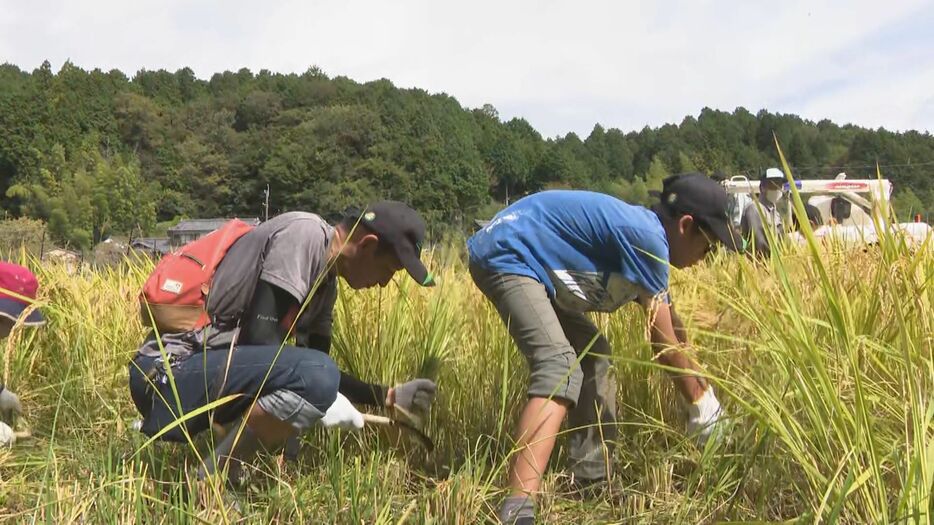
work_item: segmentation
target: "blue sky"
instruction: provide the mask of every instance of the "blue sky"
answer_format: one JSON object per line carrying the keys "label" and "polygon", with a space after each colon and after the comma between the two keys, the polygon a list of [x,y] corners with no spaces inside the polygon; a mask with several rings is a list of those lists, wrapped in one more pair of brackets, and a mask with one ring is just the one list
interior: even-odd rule
{"label": "blue sky", "polygon": [[141,68],[174,70],[188,65],[203,79],[220,70],[245,68],[299,73],[316,64],[331,76],[342,75],[361,81],[387,77],[397,85],[448,93],[470,108],[492,103],[504,118],[522,116],[548,137],[573,131],[585,137],[596,123],[629,131],[678,121],[706,106],[726,110],[742,106],[866,126],[934,131],[934,2],[917,0],[807,2],[725,1],[500,1],[444,2],[440,0],[149,1],[103,0],[72,2],[0,0],[0,60],[31,70],[47,58],[56,69],[67,59],[84,68],[120,69],[129,75]]}

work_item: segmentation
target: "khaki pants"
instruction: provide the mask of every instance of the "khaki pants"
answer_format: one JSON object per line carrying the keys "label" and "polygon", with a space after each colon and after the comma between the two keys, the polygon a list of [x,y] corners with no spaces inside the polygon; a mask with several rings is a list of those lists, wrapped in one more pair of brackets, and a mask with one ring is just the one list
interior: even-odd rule
{"label": "khaki pants", "polygon": [[596,326],[583,314],[561,310],[551,301],[543,284],[529,277],[489,272],[471,263],[470,272],[476,285],[493,304],[508,327],[510,334],[529,364],[529,397],[560,398],[573,404],[569,414],[571,470],[578,479],[594,480],[607,478],[613,445],[617,438],[616,415],[616,384],[610,373],[610,345]]}

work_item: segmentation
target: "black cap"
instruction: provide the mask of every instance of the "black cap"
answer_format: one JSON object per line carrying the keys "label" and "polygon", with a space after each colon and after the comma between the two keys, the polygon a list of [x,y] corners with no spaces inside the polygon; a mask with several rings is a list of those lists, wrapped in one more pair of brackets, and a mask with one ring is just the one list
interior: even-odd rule
{"label": "black cap", "polygon": [[404,203],[396,201],[380,201],[367,207],[363,213],[348,215],[351,220],[357,220],[378,236],[380,242],[391,247],[402,265],[414,280],[423,286],[431,286],[435,285],[433,276],[427,269],[419,258],[424,240],[426,228],[425,222],[416,211]]}
{"label": "black cap", "polygon": [[675,215],[690,215],[698,222],[716,236],[723,246],[732,251],[739,251],[742,245],[741,236],[732,226],[729,216],[729,196],[722,185],[701,173],[688,173],[671,176],[664,180],[660,197],[661,205]]}

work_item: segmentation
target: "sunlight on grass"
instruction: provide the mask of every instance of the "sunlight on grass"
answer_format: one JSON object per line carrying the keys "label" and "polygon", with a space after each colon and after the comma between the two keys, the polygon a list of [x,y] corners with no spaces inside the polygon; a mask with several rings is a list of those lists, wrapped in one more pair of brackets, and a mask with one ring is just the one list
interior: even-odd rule
{"label": "sunlight on grass", "polygon": [[[700,450],[683,435],[683,414],[667,378],[657,369],[643,335],[644,315],[635,307],[595,317],[613,345],[621,424],[615,476],[606,491],[590,501],[570,496],[560,467],[547,475],[540,513],[550,523],[768,521],[871,523],[930,523],[934,477],[934,334],[934,251],[885,234],[877,245],[856,249],[816,244],[783,249],[764,262],[718,253],[700,267],[673,273],[674,302],[692,330],[697,356],[716,383],[731,422],[729,438]],[[23,424],[35,437],[0,452],[0,521],[60,523],[210,523],[244,521],[251,523],[477,523],[491,519],[502,492],[514,418],[524,399],[525,366],[499,318],[470,280],[457,244],[434,252],[439,287],[424,290],[400,275],[391,287],[339,296],[333,354],[341,365],[369,380],[391,383],[420,375],[438,380],[440,393],[426,428],[438,447],[431,456],[376,429],[349,436],[311,431],[297,463],[283,463],[266,454],[251,469],[249,488],[239,492],[200,485],[194,478],[198,455],[211,445],[204,435],[186,445],[151,443],[128,427],[136,415],[126,388],[126,366],[143,335],[136,297],[150,263],[135,260],[116,268],[67,274],[63,267],[37,267],[48,325],[41,331],[17,333],[6,355],[10,387],[20,394],[26,411]]]}

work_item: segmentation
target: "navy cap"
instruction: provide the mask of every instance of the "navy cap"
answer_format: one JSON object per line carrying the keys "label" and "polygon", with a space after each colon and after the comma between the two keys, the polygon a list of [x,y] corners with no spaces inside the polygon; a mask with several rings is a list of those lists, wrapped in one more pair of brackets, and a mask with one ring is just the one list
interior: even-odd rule
{"label": "navy cap", "polygon": [[365,209],[362,214],[347,215],[353,220],[357,220],[378,236],[380,242],[390,247],[411,277],[422,286],[431,286],[435,284],[433,276],[421,261],[420,256],[425,237],[426,225],[418,212],[402,202],[386,200],[372,204]]}
{"label": "navy cap", "polygon": [[661,205],[670,212],[681,215],[690,215],[703,227],[710,231],[724,247],[732,251],[740,251],[742,246],[741,237],[732,225],[729,216],[729,196],[721,184],[701,173],[686,173],[669,177],[663,181],[663,188],[660,194]]}

